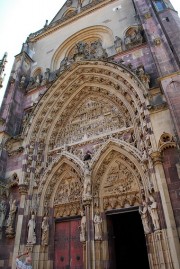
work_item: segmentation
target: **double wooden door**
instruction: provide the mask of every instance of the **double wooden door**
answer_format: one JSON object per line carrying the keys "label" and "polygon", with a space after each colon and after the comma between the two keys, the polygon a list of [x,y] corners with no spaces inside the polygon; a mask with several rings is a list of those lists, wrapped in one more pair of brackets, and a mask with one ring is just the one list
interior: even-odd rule
{"label": "double wooden door", "polygon": [[73,220],[64,221],[56,223],[55,232],[55,256],[54,269],[83,269],[83,247],[81,242],[80,241],[80,232],[79,228],[80,224],[80,219],[71,219]]}

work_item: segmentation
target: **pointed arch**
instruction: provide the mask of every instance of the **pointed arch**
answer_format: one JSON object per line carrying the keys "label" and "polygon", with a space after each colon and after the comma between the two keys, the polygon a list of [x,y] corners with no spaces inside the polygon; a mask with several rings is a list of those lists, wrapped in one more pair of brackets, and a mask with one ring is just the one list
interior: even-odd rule
{"label": "pointed arch", "polygon": [[46,170],[41,179],[38,189],[38,195],[40,198],[40,203],[39,214],[42,215],[44,211],[45,210],[43,204],[44,206],[53,208],[54,206],[54,201],[55,197],[58,187],[63,179],[68,175],[75,175],[75,174],[79,177],[81,184],[83,180],[83,164],[80,160],[78,161],[76,157],[69,153],[64,151],[60,154]]}
{"label": "pointed arch", "polygon": [[142,199],[148,196],[151,184],[151,180],[148,175],[142,159],[133,148],[131,145],[131,150],[121,141],[110,140],[100,149],[96,156],[92,159],[93,181],[93,195],[99,202],[101,210],[106,210],[113,209],[122,208],[128,203],[130,207],[141,203]]}
{"label": "pointed arch", "polygon": [[[98,39],[102,41],[104,46],[106,47],[111,46],[114,42],[113,34],[111,30],[108,27],[100,25],[96,25],[96,26],[89,27],[79,31],[74,34],[62,43],[58,48],[54,54],[52,60],[51,65],[51,69],[53,70],[57,70],[60,66],[60,62],[65,58],[63,57],[67,56],[72,49],[75,45],[77,43],[80,41],[82,41],[86,42],[86,40],[91,39]],[[103,40],[107,40],[105,45],[104,43]]]}
{"label": "pointed arch", "polygon": [[[76,117],[77,108],[81,109],[82,104],[86,104],[84,100],[103,100],[112,106],[112,115],[120,119],[127,116],[131,123],[126,126],[127,121],[125,120],[122,126],[116,134],[112,134],[113,129],[110,128],[105,137],[107,141],[109,136],[120,141],[120,148],[127,147],[128,150],[141,158],[142,150],[141,152],[142,145],[138,145],[134,136],[135,128],[137,129],[141,121],[142,135],[146,136],[146,140],[144,143],[151,143],[147,132],[149,129],[148,112],[147,108],[148,102],[145,98],[146,89],[136,76],[124,66],[100,61],[88,61],[75,63],[58,78],[40,100],[33,113],[32,122],[28,129],[25,130],[28,134],[24,143],[26,150],[26,154],[35,154],[41,156],[43,155],[44,163],[51,167],[51,162],[63,149],[63,145],[57,144],[59,137],[62,143],[61,135],[67,124],[71,122],[72,117]],[[72,146],[77,144],[82,145],[88,141],[94,139],[94,135],[88,139],[82,138],[76,142],[66,143],[70,156],[74,155],[82,162],[84,154],[78,155],[76,148]],[[100,140],[102,133],[95,138]],[[134,147],[128,146],[132,141]],[[37,175],[32,174],[31,180]],[[117,114],[119,112],[123,109],[123,113]],[[30,167],[30,161],[26,162]],[[29,173],[27,178],[30,178]],[[42,168],[44,167],[42,163]]]}

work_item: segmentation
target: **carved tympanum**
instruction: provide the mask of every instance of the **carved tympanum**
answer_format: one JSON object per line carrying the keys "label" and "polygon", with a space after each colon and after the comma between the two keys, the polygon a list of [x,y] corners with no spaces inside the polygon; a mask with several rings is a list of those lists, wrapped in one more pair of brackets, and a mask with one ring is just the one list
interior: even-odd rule
{"label": "carved tympanum", "polygon": [[68,177],[63,179],[60,184],[56,192],[54,203],[55,205],[69,203],[77,201],[81,198],[82,189],[82,185],[79,178],[77,176],[77,178],[70,176]]}
{"label": "carved tympanum", "polygon": [[101,135],[106,132],[111,132],[115,130],[118,130],[126,126],[126,121],[125,116],[118,108],[114,106],[114,104],[109,102],[105,100],[96,100],[91,98],[84,103],[76,112],[71,118],[66,126],[59,132],[58,139],[56,143],[60,146],[66,144],[72,143],[85,140],[92,137]]}
{"label": "carved tympanum", "polygon": [[127,193],[133,191],[138,191],[138,185],[136,180],[135,179],[133,174],[124,164],[120,163],[117,163],[113,165],[109,171],[106,179],[104,185],[104,192],[103,190],[104,195],[108,196],[125,193],[126,192]]}

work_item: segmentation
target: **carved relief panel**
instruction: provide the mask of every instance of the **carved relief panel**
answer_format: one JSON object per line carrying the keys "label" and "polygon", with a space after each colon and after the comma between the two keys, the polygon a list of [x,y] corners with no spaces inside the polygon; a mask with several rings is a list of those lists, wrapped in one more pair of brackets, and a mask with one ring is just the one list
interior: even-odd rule
{"label": "carved relief panel", "polygon": [[80,178],[79,179],[78,175],[72,174],[66,174],[57,188],[54,200],[54,208],[55,206],[54,214],[56,218],[58,218],[64,216],[72,216],[79,215],[80,213],[80,204],[82,193],[82,189],[83,189]]}
{"label": "carved relief panel", "polygon": [[[126,207],[137,205],[141,202],[141,196],[140,189],[142,188],[142,184],[139,178],[138,172],[134,165],[128,162],[127,158],[125,163],[124,160],[119,159],[111,159],[109,165],[107,161],[100,169],[98,174],[100,175],[101,179],[98,176],[96,183],[94,187],[95,191],[95,196],[98,196],[98,189],[100,190],[100,194],[102,201],[102,205],[105,210],[109,210]],[[101,182],[99,188],[98,183],[99,179]],[[109,158],[114,156],[110,154]],[[123,157],[122,155],[116,154],[118,155]],[[102,168],[104,171],[103,173]]]}
{"label": "carved relief panel", "polygon": [[115,195],[137,191],[138,193],[138,185],[136,180],[134,177],[133,173],[123,164],[119,162],[116,162],[110,169],[108,173],[107,177],[104,183],[103,190],[104,188],[103,193],[104,195],[109,196]]}
{"label": "carved relief panel", "polygon": [[126,126],[126,121],[125,117],[121,111],[114,104],[106,100],[90,98],[80,107],[78,109],[63,130],[61,130],[58,136],[58,140],[57,142],[58,146],[60,146],[85,140],[89,138],[94,137],[101,135],[105,133],[111,133],[112,131],[119,130]]}
{"label": "carved relief panel", "polygon": [[54,203],[55,205],[78,201],[80,199],[82,190],[82,185],[79,178],[71,177],[73,176],[67,176],[69,177],[65,177],[61,182],[56,192]]}

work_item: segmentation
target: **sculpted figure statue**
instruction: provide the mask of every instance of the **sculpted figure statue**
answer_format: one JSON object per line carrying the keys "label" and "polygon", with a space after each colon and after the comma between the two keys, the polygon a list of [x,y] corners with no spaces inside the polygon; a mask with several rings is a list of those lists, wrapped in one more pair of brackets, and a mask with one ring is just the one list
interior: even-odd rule
{"label": "sculpted figure statue", "polygon": [[7,222],[7,226],[8,228],[12,228],[14,223],[16,211],[17,210],[16,201],[17,200],[12,201],[14,202],[10,202],[10,209],[8,218]]}
{"label": "sculpted figure statue", "polygon": [[91,197],[91,175],[89,166],[88,161],[85,165],[84,179],[84,183],[83,196],[83,200],[87,199]]}
{"label": "sculpted figure statue", "polygon": [[106,50],[103,48],[102,43],[100,40],[98,40],[92,43],[91,44],[91,53],[95,59],[106,59],[108,56]]}
{"label": "sculpted figure statue", "polygon": [[3,199],[0,203],[0,231],[4,225],[5,217],[6,217],[7,209],[6,203]]}
{"label": "sculpted figure statue", "polygon": [[86,240],[86,217],[84,211],[82,211],[81,214],[82,218],[81,218],[80,233],[80,242],[85,242]]}
{"label": "sculpted figure statue", "polygon": [[100,215],[100,213],[101,212],[97,211],[94,216],[94,222],[95,236],[95,240],[102,240],[102,219]]}
{"label": "sculpted figure statue", "polygon": [[35,79],[35,81],[36,85],[40,85],[41,81],[41,76],[42,75],[38,74]]}
{"label": "sculpted figure statue", "polygon": [[31,218],[28,223],[28,236],[27,243],[30,244],[35,244],[36,242],[35,225],[36,227],[35,220],[35,216],[36,215],[32,214]]}
{"label": "sculpted figure statue", "polygon": [[26,76],[24,74],[21,78],[20,83],[20,87],[24,87],[25,85],[26,80]]}
{"label": "sculpted figure statue", "polygon": [[60,71],[64,71],[68,66],[68,57],[66,57],[61,61],[60,66]]}
{"label": "sculpted figure statue", "polygon": [[48,68],[46,68],[46,70],[44,74],[44,80],[49,81],[50,73],[50,69]]}
{"label": "sculpted figure statue", "polygon": [[143,67],[142,65],[138,67],[136,71],[137,75],[142,82],[148,90],[149,87],[150,79],[150,78],[149,74],[145,73],[144,65]]}
{"label": "sculpted figure statue", "polygon": [[86,43],[85,43],[82,41],[81,41],[77,43],[76,46],[77,53],[81,54],[85,53]]}
{"label": "sculpted figure statue", "polygon": [[116,36],[115,35],[114,45],[117,52],[121,52],[122,50],[122,41],[120,37]]}
{"label": "sculpted figure statue", "polygon": [[139,207],[139,212],[141,216],[143,226],[144,230],[145,235],[146,234],[148,234],[152,231],[151,230],[149,226],[148,213],[148,207],[146,202],[144,201],[143,200],[143,205]]}
{"label": "sculpted figure statue", "polygon": [[42,239],[41,244],[45,246],[48,245],[49,237],[49,226],[48,217],[45,216],[43,219],[41,227],[42,231]]}
{"label": "sculpted figure statue", "polygon": [[30,87],[35,83],[35,79],[32,77],[30,77],[28,85],[28,87]]}
{"label": "sculpted figure statue", "polygon": [[131,48],[131,39],[129,35],[127,35],[124,39],[124,43],[126,48],[128,49]]}
{"label": "sculpted figure statue", "polygon": [[159,217],[157,211],[157,203],[152,195],[149,196],[150,205],[148,206],[148,210],[150,214],[154,228],[154,230],[156,230],[160,229],[159,221]]}

